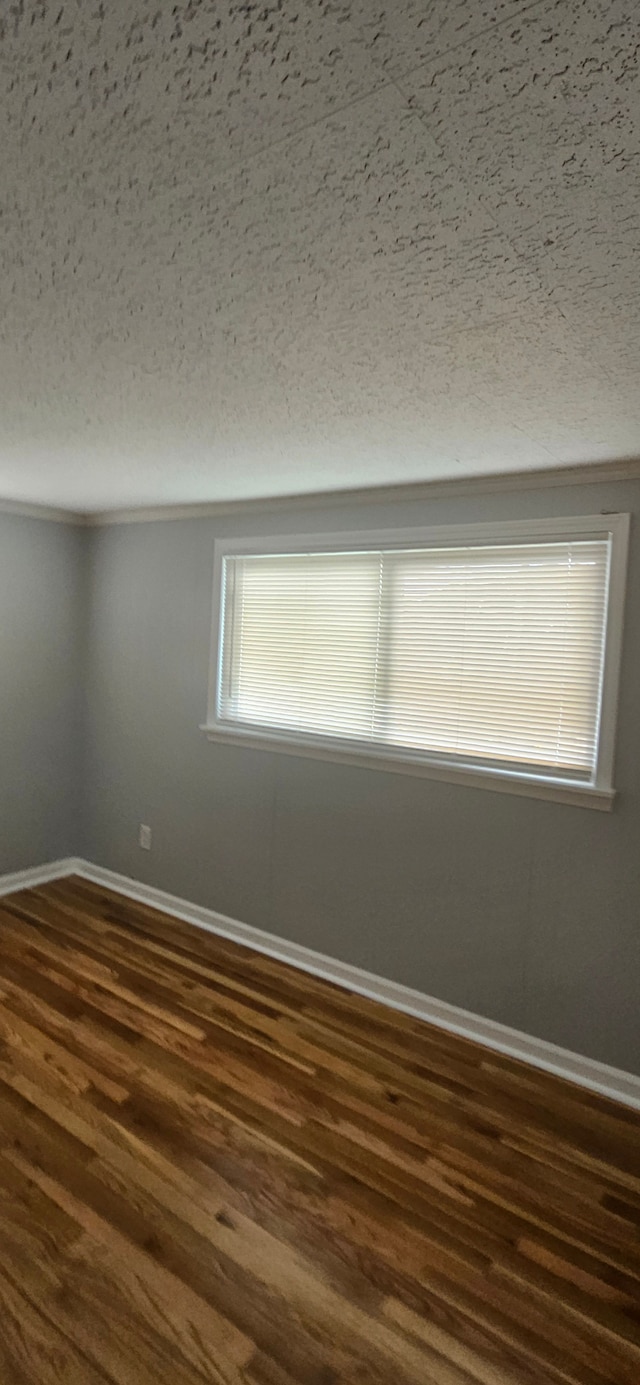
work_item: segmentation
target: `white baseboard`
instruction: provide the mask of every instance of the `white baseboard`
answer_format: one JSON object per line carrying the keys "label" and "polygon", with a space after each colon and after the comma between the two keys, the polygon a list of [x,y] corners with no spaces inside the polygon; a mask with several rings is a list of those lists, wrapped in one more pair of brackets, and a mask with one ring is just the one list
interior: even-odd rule
{"label": "white baseboard", "polygon": [[0,897],[8,895],[20,890],[33,887],[79,872],[84,864],[79,859],[70,857],[19,871],[10,874],[0,875]]}
{"label": "white baseboard", "polygon": [[485,1047],[549,1072],[640,1111],[640,1077],[582,1056],[543,1040],[467,1011],[308,948],[241,922],[110,870],[76,858],[67,859],[0,878],[0,896],[73,874],[132,899],[260,952],[354,992],[477,1042]]}

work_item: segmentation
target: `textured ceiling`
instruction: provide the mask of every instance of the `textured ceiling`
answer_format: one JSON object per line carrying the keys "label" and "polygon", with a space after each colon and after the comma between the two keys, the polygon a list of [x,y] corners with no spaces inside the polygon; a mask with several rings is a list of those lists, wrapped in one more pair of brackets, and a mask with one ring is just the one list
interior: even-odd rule
{"label": "textured ceiling", "polygon": [[259,3],[207,0],[168,4],[131,0],[16,0],[0,9],[3,138],[0,155],[0,495],[81,509],[247,497],[592,462],[640,454],[640,29],[634,0],[275,0]]}

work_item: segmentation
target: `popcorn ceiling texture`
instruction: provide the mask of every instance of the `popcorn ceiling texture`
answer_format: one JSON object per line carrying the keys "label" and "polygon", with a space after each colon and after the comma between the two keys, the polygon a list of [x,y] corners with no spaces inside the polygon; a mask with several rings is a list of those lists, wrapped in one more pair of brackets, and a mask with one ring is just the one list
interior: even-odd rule
{"label": "popcorn ceiling texture", "polygon": [[17,2],[0,10],[3,136],[0,157],[0,494],[15,498],[85,508],[234,498],[596,461],[640,453],[640,109],[638,12],[632,0],[430,0],[282,0],[262,4],[196,0],[169,6],[137,0]]}

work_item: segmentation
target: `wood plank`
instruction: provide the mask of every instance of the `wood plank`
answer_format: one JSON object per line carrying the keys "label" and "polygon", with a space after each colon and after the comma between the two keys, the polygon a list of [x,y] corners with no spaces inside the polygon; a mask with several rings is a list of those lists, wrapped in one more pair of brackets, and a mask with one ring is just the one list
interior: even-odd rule
{"label": "wood plank", "polygon": [[7,1328],[0,1342],[1,1385],[115,1382],[124,1385],[470,1385],[636,1385],[640,1379],[640,1115],[457,1037],[90,884],[71,878],[14,895],[0,904],[0,1305]]}

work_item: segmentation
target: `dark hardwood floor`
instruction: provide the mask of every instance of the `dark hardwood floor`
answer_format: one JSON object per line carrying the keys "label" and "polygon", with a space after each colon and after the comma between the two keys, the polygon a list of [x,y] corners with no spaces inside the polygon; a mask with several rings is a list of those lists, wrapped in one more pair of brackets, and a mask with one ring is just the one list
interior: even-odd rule
{"label": "dark hardwood floor", "polygon": [[0,1385],[203,1385],[640,1385],[640,1114],[88,884],[73,878],[0,900]]}

